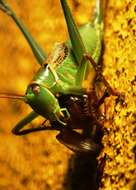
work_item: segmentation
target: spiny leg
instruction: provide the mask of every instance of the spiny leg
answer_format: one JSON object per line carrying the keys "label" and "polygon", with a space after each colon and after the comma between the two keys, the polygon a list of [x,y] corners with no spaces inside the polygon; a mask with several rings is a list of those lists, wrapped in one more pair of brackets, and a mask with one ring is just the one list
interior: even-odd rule
{"label": "spiny leg", "polygon": [[[112,88],[108,82],[105,78],[101,73],[101,69],[99,65],[97,65],[91,56],[92,55],[87,54],[89,53],[84,53],[85,58],[91,63],[95,70],[96,74],[95,80],[99,80],[98,79],[102,81],[103,81],[104,84],[107,89],[106,89],[102,98],[103,99],[111,95],[118,96],[122,95],[121,94]],[[102,100],[99,101],[102,102]]]}
{"label": "spiny leg", "polygon": [[94,60],[90,54],[86,52],[85,52],[83,56],[91,63],[96,73],[96,78],[100,77],[101,73],[100,75],[101,72],[101,68],[100,65],[96,64]]}
{"label": "spiny leg", "polygon": [[15,13],[11,8],[6,2],[5,0],[0,0],[0,10],[1,10],[7,14],[7,15],[11,17],[21,31],[29,44],[32,50],[35,57],[39,63],[40,64],[42,65],[44,62],[46,58],[46,54],[45,53],[41,47],[39,45],[34,39],[26,27],[22,22],[16,15]]}
{"label": "spiny leg", "polygon": [[95,105],[96,108],[99,108],[104,102],[105,98],[109,97],[110,95],[107,90],[108,89],[106,89],[103,94],[101,98],[99,99]]}
{"label": "spiny leg", "polygon": [[[101,68],[97,65],[91,56],[87,53],[84,54],[84,55],[86,59],[90,60],[89,61],[93,66],[95,70],[96,74],[96,76],[94,80],[94,84],[95,86],[95,81],[102,81],[106,88],[101,98],[97,100],[93,106],[92,106],[94,109],[94,114],[92,111],[92,116],[94,117],[94,121],[100,125],[102,125],[103,122],[105,117],[106,116],[102,115],[101,116],[97,118],[95,112],[96,114],[98,110],[99,112],[99,107],[104,103],[105,99],[111,95],[116,96],[122,100],[124,100],[124,95],[121,93],[112,88],[108,82],[102,74],[101,72]],[[94,89],[95,91],[95,87],[94,85]]]}

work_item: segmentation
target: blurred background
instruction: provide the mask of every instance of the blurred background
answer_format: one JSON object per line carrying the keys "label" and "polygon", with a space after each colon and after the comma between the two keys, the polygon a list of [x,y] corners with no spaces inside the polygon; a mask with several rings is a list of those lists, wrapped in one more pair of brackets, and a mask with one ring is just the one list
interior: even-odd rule
{"label": "blurred background", "polygon": [[[100,166],[102,159],[106,157],[105,165],[100,186],[101,190],[117,189],[124,190],[131,189],[135,181],[136,171],[135,159],[136,149],[135,141],[136,137],[136,85],[136,32],[136,0],[127,0],[121,1],[111,0],[107,1],[107,7],[104,12],[105,18],[104,53],[103,57],[104,75],[114,89],[118,89],[125,94],[125,102],[121,103],[116,101],[115,97],[108,98],[106,102],[106,119],[104,127],[105,134],[103,140],[104,148],[98,159]],[[57,132],[41,132],[21,137],[14,136],[11,132],[11,130],[19,120],[31,110],[28,106],[18,101],[1,99],[0,102],[0,190],[23,190],[27,189],[32,190],[68,190],[72,189],[69,180],[66,180],[67,172],[69,169],[70,159],[73,153],[60,144],[55,138]],[[24,94],[27,86],[39,67],[26,41],[12,20],[2,12],[0,12],[0,91],[10,92]],[[47,53],[50,52],[54,43],[64,41],[68,38],[66,26],[59,0],[38,0],[33,0],[29,1],[25,0],[6,0],[29,29],[33,36]],[[68,1],[77,24],[85,23],[91,16],[95,5],[95,1],[88,0],[84,1],[80,0],[72,0]],[[41,121],[37,120],[33,123],[37,124]]]}

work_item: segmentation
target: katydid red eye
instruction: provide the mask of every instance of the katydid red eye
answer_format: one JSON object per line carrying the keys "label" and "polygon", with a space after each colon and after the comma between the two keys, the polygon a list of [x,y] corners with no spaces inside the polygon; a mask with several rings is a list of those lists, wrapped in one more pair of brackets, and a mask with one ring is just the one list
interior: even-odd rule
{"label": "katydid red eye", "polygon": [[34,84],[31,86],[32,92],[36,95],[38,95],[40,92],[40,86],[38,84]]}

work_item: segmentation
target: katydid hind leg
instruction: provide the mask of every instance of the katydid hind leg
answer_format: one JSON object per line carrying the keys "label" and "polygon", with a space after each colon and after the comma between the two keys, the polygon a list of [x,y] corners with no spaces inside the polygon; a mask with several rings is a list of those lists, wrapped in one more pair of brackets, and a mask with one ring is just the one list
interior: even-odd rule
{"label": "katydid hind leg", "polygon": [[103,22],[103,10],[102,12],[103,2],[104,4],[103,0],[96,0],[96,3],[94,16],[93,21],[94,19],[94,23],[99,23],[99,24]]}
{"label": "katydid hind leg", "polygon": [[88,154],[97,155],[99,153],[100,149],[100,145],[97,144],[92,140],[91,139],[84,136],[80,134],[75,131],[68,129],[64,129],[66,130],[61,130],[59,134],[56,137],[59,142],[63,144],[68,148],[73,151],[80,154]]}
{"label": "katydid hind leg", "polygon": [[82,64],[81,63],[82,58],[83,60],[83,54],[85,50],[85,46],[84,45],[80,34],[78,30],[78,28],[71,13],[71,12],[66,0],[60,0],[64,14],[66,21],[69,34],[72,46],[72,50],[75,57],[78,65]]}
{"label": "katydid hind leg", "polygon": [[49,130],[52,128],[50,127],[46,127],[46,128],[40,125],[40,126],[33,128],[27,129],[21,130],[23,131],[17,130],[19,131],[16,130],[15,132],[15,127],[12,131],[12,133],[16,135],[19,135],[20,136],[29,134],[35,132],[44,131],[42,130],[46,131],[44,130]]}
{"label": "katydid hind leg", "polygon": [[35,40],[32,36],[27,28],[22,22],[16,15],[14,11],[12,9],[6,2],[5,0],[0,0],[0,10],[4,12],[9,16],[11,17],[18,27],[24,36],[30,46],[33,53],[39,64],[43,64],[46,58],[46,54],[43,50]]}
{"label": "katydid hind leg", "polygon": [[[95,17],[94,15],[93,22],[91,20],[91,23],[93,23],[94,30],[96,30],[96,37],[97,35],[96,42],[96,46],[94,52],[93,51],[91,56],[90,53],[90,51],[87,51],[85,47],[82,55],[82,59],[77,73],[77,79],[76,84],[84,87],[84,82],[89,80],[92,81],[95,76],[95,74],[97,75],[101,69],[99,67],[101,66],[98,63],[100,59],[101,55],[102,46],[103,36],[103,18],[102,7],[103,1],[101,0],[96,0]],[[89,62],[91,62],[92,67],[93,65],[94,70],[89,66]],[[92,74],[92,79],[90,76],[90,71]],[[96,60],[96,64],[95,62]]]}
{"label": "katydid hind leg", "polygon": [[19,122],[17,124],[12,130],[12,133],[16,135],[23,135],[27,134],[31,132],[34,132],[32,131],[36,129],[31,128],[33,129],[23,129],[25,126],[26,125],[36,118],[37,116],[38,118],[38,114],[33,111],[30,113]]}
{"label": "katydid hind leg", "polygon": [[28,114],[28,115],[18,122],[16,126],[12,129],[12,133],[16,135],[25,135],[30,133],[39,131],[52,130],[59,130],[62,128],[60,127],[59,126],[54,124],[55,125],[48,126],[50,125],[46,125],[46,121],[48,120],[46,120],[41,124],[36,127],[32,128],[28,128],[24,129],[23,128],[33,120],[39,116],[39,114],[38,114],[33,111]]}

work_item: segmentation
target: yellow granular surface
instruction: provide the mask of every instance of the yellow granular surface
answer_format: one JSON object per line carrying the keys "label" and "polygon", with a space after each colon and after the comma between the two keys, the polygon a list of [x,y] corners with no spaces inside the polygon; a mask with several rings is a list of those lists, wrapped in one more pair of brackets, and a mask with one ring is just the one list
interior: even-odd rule
{"label": "yellow granular surface", "polygon": [[[105,158],[104,167],[100,190],[130,190],[134,183],[136,176],[136,170],[134,148],[136,140],[136,49],[136,0],[108,0],[105,14],[104,53],[103,60],[105,77],[113,88],[125,94],[125,101],[121,103],[116,103],[116,97],[110,96],[106,102],[106,120],[104,126],[104,132],[103,143],[104,147],[98,159],[101,166],[101,160]],[[69,189],[67,184],[63,182],[67,172],[69,159],[73,153],[56,141],[55,137],[57,133],[52,131],[48,132],[41,132],[22,137],[15,136],[10,132],[12,128],[17,122],[21,118],[29,112],[30,108],[22,103],[17,101],[0,99],[0,190],[54,190],[64,190]],[[10,18],[0,11],[0,91],[5,91],[23,94],[28,84],[39,67],[34,58],[27,43],[18,29]],[[8,0],[9,3],[28,27],[31,33],[46,51],[47,53],[51,50],[53,43],[63,41],[67,38],[67,32],[65,23],[59,0],[33,0],[29,1],[25,0]],[[73,0],[69,1],[73,13],[78,24],[86,22],[90,16],[96,2],[88,0],[84,1]],[[38,124],[40,121],[36,119],[35,124]],[[77,7],[77,1],[79,4]]]}
{"label": "yellow granular surface", "polygon": [[101,160],[105,155],[105,165],[102,180],[101,186],[100,190],[129,190],[133,188],[136,181],[136,115],[136,1],[126,0],[122,1],[110,0],[107,7],[105,22],[105,36],[104,43],[105,47],[104,56],[104,74],[111,85],[114,88],[125,95],[125,101],[121,103],[117,103],[114,97],[110,97],[106,102],[106,120],[104,128],[105,133],[103,139],[104,148],[100,156]]}

